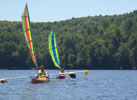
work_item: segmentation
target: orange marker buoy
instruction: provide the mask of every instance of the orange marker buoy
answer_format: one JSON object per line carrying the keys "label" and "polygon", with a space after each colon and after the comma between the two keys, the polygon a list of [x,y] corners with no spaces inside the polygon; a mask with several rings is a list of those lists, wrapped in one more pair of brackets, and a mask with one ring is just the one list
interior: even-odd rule
{"label": "orange marker buoy", "polygon": [[88,74],[88,70],[85,70],[84,73],[87,77]]}

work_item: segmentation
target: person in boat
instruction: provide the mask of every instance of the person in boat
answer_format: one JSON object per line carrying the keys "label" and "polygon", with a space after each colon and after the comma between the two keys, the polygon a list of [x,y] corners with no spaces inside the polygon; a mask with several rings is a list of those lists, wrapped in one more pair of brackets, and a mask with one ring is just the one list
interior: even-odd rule
{"label": "person in boat", "polygon": [[43,76],[48,77],[48,74],[46,70],[45,69],[44,65],[42,65],[41,64],[40,69],[38,72],[38,76],[41,76],[39,77]]}
{"label": "person in boat", "polygon": [[61,68],[61,72],[60,70],[58,77],[57,75],[57,78],[62,79],[66,78],[66,74],[64,72],[64,68]]}
{"label": "person in boat", "polygon": [[64,74],[64,68],[61,68],[61,72],[60,70],[59,74]]}

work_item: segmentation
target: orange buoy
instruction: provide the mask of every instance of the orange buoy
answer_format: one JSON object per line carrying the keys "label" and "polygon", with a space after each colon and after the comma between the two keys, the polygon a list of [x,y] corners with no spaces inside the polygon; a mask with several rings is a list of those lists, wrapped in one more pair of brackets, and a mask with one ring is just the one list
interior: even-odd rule
{"label": "orange buoy", "polygon": [[84,73],[87,77],[88,74],[88,70],[85,70]]}

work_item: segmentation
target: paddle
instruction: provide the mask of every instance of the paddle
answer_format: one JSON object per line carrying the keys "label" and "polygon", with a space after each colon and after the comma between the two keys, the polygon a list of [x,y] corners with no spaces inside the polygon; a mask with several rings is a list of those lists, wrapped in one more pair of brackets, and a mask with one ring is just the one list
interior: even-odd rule
{"label": "paddle", "polygon": [[4,79],[0,79],[0,82],[3,83],[7,82],[7,80],[3,78]]}
{"label": "paddle", "polygon": [[86,71],[80,71],[70,72],[68,73],[71,78],[76,78],[76,74],[74,73],[85,72],[83,73],[87,76],[88,74],[88,70],[84,70]]}
{"label": "paddle", "polygon": [[76,74],[73,72],[69,72],[69,75],[70,77],[75,79],[76,78]]}

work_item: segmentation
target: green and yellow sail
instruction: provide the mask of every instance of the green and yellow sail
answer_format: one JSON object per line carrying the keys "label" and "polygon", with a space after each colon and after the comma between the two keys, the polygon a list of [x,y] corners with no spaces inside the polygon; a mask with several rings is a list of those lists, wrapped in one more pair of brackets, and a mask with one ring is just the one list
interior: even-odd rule
{"label": "green and yellow sail", "polygon": [[58,51],[57,46],[56,40],[55,33],[54,29],[52,29],[49,35],[48,42],[49,40],[49,51],[54,64],[56,67],[61,68],[61,64],[60,63]]}
{"label": "green and yellow sail", "polygon": [[36,67],[37,69],[38,67],[36,56],[34,44],[33,35],[31,28],[31,25],[29,15],[27,4],[26,5],[24,11],[22,15],[22,22],[23,30],[27,44],[30,51],[31,56],[34,63]]}

